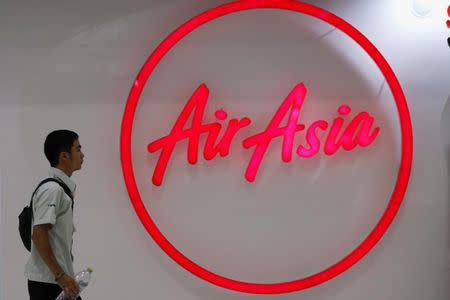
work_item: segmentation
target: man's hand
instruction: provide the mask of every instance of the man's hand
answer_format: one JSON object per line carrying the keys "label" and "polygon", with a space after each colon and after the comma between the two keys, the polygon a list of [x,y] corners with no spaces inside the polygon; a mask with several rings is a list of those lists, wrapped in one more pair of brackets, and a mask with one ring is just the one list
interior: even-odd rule
{"label": "man's hand", "polygon": [[58,285],[62,288],[66,296],[72,299],[76,299],[80,292],[79,286],[73,278],[66,274],[65,274],[57,281]]}

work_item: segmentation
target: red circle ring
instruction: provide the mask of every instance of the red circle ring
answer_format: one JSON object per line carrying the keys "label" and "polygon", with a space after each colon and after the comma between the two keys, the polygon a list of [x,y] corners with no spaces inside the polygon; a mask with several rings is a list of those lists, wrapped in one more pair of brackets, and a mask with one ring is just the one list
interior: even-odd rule
{"label": "red circle ring", "polygon": [[[409,180],[412,162],[412,128],[409,112],[404,94],[397,78],[386,60],[374,45],[361,33],[346,21],[327,11],[312,5],[290,0],[244,0],[231,2],[207,11],[193,18],[178,28],[165,39],[150,56],[141,69],[130,92],[122,121],[121,142],[121,159],[124,178],[131,201],[138,216],[146,229],[155,241],[174,261],[193,274],[211,283],[221,287],[241,292],[259,294],[274,294],[294,292],[320,284],[344,272],[357,262],[371,250],[382,237],[392,222],[402,202]],[[362,47],[376,63],[387,81],[395,100],[401,124],[402,142],[402,155],[396,184],[387,208],[376,226],[361,244],[342,260],[320,272],[304,278],[287,282],[271,283],[267,284],[238,281],[218,275],[204,268],[187,258],[168,241],[155,224],[145,208],[137,188],[132,164],[131,143],[131,138],[134,116],[140,95],[149,77],[159,62],[176,43],[198,27],[210,21],[229,14],[252,9],[278,9],[299,12],[322,20],[344,32]]]}

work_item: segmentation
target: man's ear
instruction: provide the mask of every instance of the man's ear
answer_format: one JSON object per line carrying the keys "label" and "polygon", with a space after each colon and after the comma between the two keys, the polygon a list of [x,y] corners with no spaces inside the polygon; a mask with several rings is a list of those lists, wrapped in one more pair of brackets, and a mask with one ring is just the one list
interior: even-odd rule
{"label": "man's ear", "polygon": [[68,159],[69,157],[69,153],[67,152],[63,152],[65,151],[61,152],[60,151],[59,160],[61,163],[63,160],[64,159]]}

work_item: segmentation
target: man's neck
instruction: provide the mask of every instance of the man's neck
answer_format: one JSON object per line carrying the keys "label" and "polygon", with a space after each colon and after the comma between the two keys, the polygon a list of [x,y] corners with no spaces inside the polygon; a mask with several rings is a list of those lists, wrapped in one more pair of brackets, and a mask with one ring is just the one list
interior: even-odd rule
{"label": "man's neck", "polygon": [[59,166],[54,167],[60,170],[64,173],[69,177],[71,177],[72,173],[73,173],[70,169],[70,168],[58,165]]}

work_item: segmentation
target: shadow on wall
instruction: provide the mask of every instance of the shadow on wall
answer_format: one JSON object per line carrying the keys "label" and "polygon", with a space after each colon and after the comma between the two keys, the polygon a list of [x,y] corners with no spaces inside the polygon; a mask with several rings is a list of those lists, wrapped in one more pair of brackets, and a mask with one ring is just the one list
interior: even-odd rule
{"label": "shadow on wall", "polygon": [[[448,194],[449,208],[450,206],[450,95],[447,99],[446,103],[442,112],[441,121],[441,138],[444,155],[447,164],[448,178],[447,176],[448,184]],[[448,261],[447,263],[450,270],[450,240],[448,237],[448,251],[449,249],[448,257]],[[448,222],[448,232],[450,232],[450,222]],[[449,215],[448,219],[450,218]]]}
{"label": "shadow on wall", "polygon": [[441,133],[442,139],[441,139],[445,157],[447,164],[448,170],[450,176],[450,95],[447,99],[446,103],[442,112],[441,121]]}

